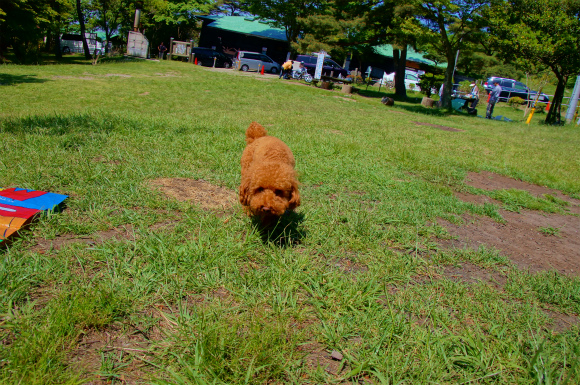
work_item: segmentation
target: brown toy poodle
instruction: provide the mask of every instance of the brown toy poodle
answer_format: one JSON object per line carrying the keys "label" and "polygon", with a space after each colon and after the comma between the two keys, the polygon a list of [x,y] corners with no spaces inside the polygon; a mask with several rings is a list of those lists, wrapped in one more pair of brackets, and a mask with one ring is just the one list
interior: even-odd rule
{"label": "brown toy poodle", "polygon": [[241,160],[241,167],[242,179],[239,191],[240,201],[248,215],[259,218],[263,223],[272,221],[284,214],[288,210],[292,210],[300,205],[300,199],[295,169],[295,159],[289,147],[281,140],[275,137],[268,136],[265,127],[253,121],[246,131],[246,145]]}

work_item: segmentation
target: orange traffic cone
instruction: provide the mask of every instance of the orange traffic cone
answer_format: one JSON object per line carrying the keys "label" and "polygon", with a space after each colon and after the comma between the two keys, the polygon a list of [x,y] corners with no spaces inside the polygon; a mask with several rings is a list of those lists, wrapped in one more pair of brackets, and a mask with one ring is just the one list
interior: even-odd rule
{"label": "orange traffic cone", "polygon": [[550,107],[550,102],[548,102],[546,106],[545,111],[549,111]]}
{"label": "orange traffic cone", "polygon": [[198,65],[198,60],[196,56],[194,64],[197,65]]}
{"label": "orange traffic cone", "polygon": [[262,66],[261,69],[261,75],[264,75],[264,66]]}

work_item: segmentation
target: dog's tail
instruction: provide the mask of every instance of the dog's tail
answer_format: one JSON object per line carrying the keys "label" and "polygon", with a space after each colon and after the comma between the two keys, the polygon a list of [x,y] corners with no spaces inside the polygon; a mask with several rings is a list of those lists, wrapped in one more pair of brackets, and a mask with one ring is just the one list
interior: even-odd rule
{"label": "dog's tail", "polygon": [[252,122],[246,131],[246,143],[248,144],[252,143],[255,139],[265,136],[267,136],[267,132],[265,128],[263,126],[256,122]]}

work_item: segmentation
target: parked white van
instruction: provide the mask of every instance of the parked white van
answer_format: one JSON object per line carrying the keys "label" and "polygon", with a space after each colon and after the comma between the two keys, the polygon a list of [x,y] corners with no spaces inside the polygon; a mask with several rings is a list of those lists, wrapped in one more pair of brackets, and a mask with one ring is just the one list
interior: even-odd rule
{"label": "parked white van", "polygon": [[[80,34],[62,34],[61,37],[61,50],[64,54],[75,53],[84,53],[82,38]],[[93,33],[85,33],[86,40],[91,54],[104,55],[104,48],[101,42],[97,41],[97,35]]]}
{"label": "parked white van", "polygon": [[278,74],[281,68],[280,64],[276,62],[267,55],[254,52],[244,51],[239,51],[236,58],[236,64],[238,69],[244,71],[254,70],[257,71],[259,67],[264,67],[264,71],[269,73]]}
{"label": "parked white van", "polygon": [[[420,80],[420,76],[417,72],[406,70],[405,73],[405,81],[404,79],[406,89],[418,89],[418,84]],[[385,72],[381,80],[381,84],[386,84],[389,82],[395,82],[395,72],[390,73],[388,74]]]}

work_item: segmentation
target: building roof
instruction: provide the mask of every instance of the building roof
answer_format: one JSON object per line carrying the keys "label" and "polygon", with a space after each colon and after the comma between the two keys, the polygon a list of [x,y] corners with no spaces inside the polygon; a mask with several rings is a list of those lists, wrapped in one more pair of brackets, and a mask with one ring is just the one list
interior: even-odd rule
{"label": "building roof", "polygon": [[[408,47],[407,52],[407,60],[424,64],[436,67],[444,68],[448,67],[446,63],[437,63],[434,61],[424,58],[424,56],[416,51],[410,47]],[[371,47],[376,54],[388,57],[393,57],[393,46],[388,44],[383,45]]]}
{"label": "building roof", "polygon": [[283,41],[287,41],[285,29],[272,27],[269,20],[261,19],[257,17],[233,16],[197,16],[203,19],[215,20],[207,25],[209,27],[224,30],[271,39]]}

